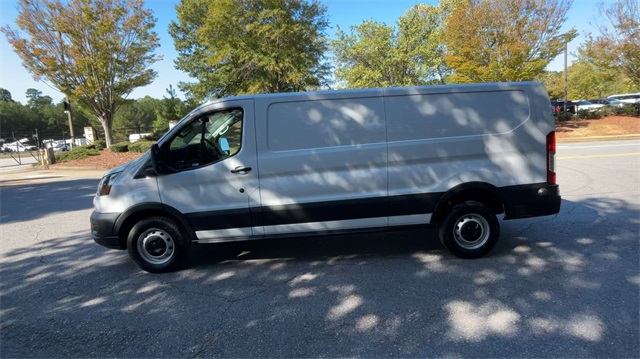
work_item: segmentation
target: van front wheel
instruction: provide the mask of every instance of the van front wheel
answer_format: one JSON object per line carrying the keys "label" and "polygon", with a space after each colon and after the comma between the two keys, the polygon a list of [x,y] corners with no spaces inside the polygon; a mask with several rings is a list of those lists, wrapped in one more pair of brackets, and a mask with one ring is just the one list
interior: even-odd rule
{"label": "van front wheel", "polygon": [[146,271],[154,273],[171,271],[177,269],[186,256],[189,250],[190,242],[182,232],[180,228],[174,221],[164,217],[151,217],[140,221],[134,225],[129,234],[127,241],[127,248],[130,256],[137,265]]}
{"label": "van front wheel", "polygon": [[499,237],[500,227],[496,216],[492,211],[482,204],[477,202],[469,201],[455,206],[440,224],[438,229],[439,237],[443,246],[455,255],[462,258],[477,258],[485,255],[493,248]]}

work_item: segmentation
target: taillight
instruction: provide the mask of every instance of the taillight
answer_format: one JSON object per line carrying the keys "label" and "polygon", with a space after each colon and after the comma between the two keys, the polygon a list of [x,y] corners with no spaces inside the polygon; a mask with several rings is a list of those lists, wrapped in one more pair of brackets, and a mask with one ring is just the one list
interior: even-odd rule
{"label": "taillight", "polygon": [[556,146],[556,142],[555,131],[551,131],[546,137],[547,157],[547,184],[552,185],[556,184],[555,162]]}

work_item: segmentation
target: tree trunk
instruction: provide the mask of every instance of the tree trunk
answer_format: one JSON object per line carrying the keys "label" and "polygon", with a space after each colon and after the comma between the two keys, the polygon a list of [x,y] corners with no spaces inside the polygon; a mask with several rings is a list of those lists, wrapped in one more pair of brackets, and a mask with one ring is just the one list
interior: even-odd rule
{"label": "tree trunk", "polygon": [[108,116],[100,116],[99,120],[103,127],[105,134],[106,147],[108,148],[113,144],[112,135],[112,120],[113,119]]}

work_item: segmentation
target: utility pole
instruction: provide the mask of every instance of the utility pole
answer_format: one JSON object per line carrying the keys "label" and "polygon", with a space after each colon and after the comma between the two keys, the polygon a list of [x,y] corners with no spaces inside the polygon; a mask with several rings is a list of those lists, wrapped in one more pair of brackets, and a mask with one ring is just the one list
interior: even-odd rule
{"label": "utility pole", "polygon": [[74,149],[73,148],[75,144],[74,141],[75,141],[74,137],[74,133],[72,123],[71,106],[68,97],[65,97],[64,106],[65,111],[63,111],[67,114],[68,118],[69,130],[71,140],[71,144],[70,149]]}
{"label": "utility pole", "polygon": [[568,93],[568,70],[567,66],[568,52],[568,44],[569,43],[565,42],[564,51],[564,110],[566,114],[567,109]]}

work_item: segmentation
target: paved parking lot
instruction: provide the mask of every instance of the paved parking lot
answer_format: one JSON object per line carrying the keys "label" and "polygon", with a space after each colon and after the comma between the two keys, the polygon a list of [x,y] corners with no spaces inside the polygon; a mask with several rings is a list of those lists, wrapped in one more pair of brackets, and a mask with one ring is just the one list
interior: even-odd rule
{"label": "paved parking lot", "polygon": [[617,147],[570,146],[560,149],[558,164],[563,203],[560,215],[519,221],[502,221],[502,237],[494,251],[480,260],[460,260],[443,250],[430,229],[395,232],[240,243],[235,245],[197,247],[190,268],[174,273],[155,275],[140,271],[123,252],[104,249],[90,241],[88,217],[100,173],[76,173],[72,176],[43,178],[0,178],[0,357],[498,357],[636,357],[640,351],[639,337],[640,287],[639,245],[640,207],[640,167],[637,141],[626,141]]}

